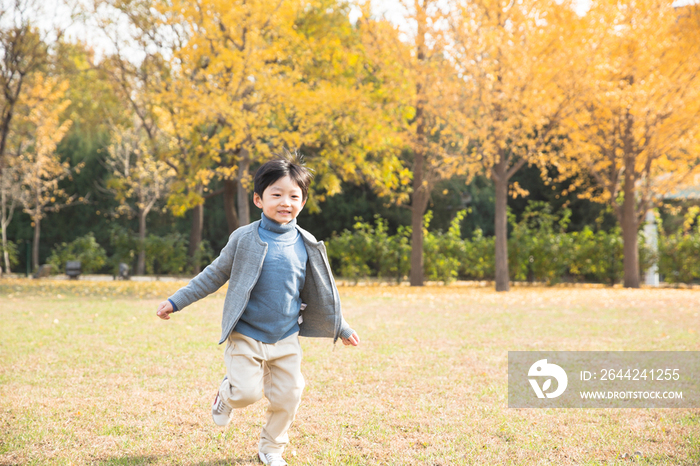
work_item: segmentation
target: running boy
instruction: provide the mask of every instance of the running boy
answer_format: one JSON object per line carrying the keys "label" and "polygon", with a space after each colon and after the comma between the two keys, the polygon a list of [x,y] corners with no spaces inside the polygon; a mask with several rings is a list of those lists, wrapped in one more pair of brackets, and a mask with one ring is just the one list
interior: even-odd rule
{"label": "running boy", "polygon": [[261,219],[234,231],[218,257],[189,283],[159,305],[156,315],[167,320],[171,314],[216,291],[228,280],[229,284],[223,308],[221,343],[227,342],[224,355],[226,372],[212,406],[213,421],[218,425],[225,426],[233,409],[248,406],[265,396],[270,402],[259,445],[259,458],[266,465],[285,466],[282,454],[288,442],[287,432],[297,411],[305,383],[300,368],[302,356],[298,336],[340,338],[345,345],[358,346],[360,339],[342,317],[339,296],[330,268],[324,245],[296,224],[296,218],[306,203],[311,174],[298,160],[273,160],[260,167],[254,176],[254,204],[263,210]]}

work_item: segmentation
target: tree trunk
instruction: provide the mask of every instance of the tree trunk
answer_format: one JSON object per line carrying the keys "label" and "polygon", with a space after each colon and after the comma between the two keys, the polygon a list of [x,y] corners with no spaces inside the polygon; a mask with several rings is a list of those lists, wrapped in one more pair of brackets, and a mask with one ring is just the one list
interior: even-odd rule
{"label": "tree trunk", "polygon": [[[189,241],[188,256],[190,257],[192,266],[192,273],[196,275],[201,271],[201,265],[197,256],[200,244],[202,240],[203,220],[203,209],[204,205],[201,204],[194,207],[193,211],[193,215]],[[202,188],[198,186],[198,190],[201,195]]]}
{"label": "tree trunk", "polygon": [[[623,252],[624,288],[639,288],[640,282],[637,233],[638,225],[635,194],[636,174],[635,162],[637,157],[633,142],[634,115],[628,110],[625,115],[623,135],[624,171],[622,210],[619,215],[619,219],[622,230],[623,242]],[[629,82],[633,84],[633,77],[628,77]]]}
{"label": "tree trunk", "polygon": [[146,225],[146,218],[147,212],[140,209],[138,214],[139,220],[138,244],[139,250],[138,254],[136,271],[136,275],[145,275],[145,262],[146,254],[145,247]]}
{"label": "tree trunk", "polygon": [[239,224],[235,200],[237,189],[237,181],[234,179],[230,180],[226,179],[224,181],[224,209],[226,217],[229,235],[239,227]]}
{"label": "tree trunk", "polygon": [[410,281],[410,286],[423,286],[424,282],[423,257],[423,244],[424,240],[423,231],[423,217],[427,206],[429,193],[427,183],[423,182],[424,172],[424,154],[419,150],[414,154],[413,175],[412,219],[411,256]]}
{"label": "tree trunk", "polygon": [[38,215],[34,221],[35,225],[34,230],[33,246],[32,257],[32,265],[34,271],[38,271],[39,265],[39,251],[40,235],[40,231],[41,219]]}
{"label": "tree trunk", "polygon": [[[0,226],[2,237],[3,260],[4,264],[4,272],[8,274],[11,273],[9,258],[9,253],[7,247],[8,242],[7,239],[7,226],[9,223],[6,218],[7,204],[6,193],[4,187],[0,185],[0,197],[1,195],[0,204]],[[1,266],[0,269],[0,277],[2,277],[3,271]],[[0,173],[0,183],[2,183],[2,173]]]}
{"label": "tree trunk", "polygon": [[[424,101],[425,95],[423,84],[420,80],[416,84],[416,111],[415,115],[416,127],[416,138],[414,147],[413,176],[412,215],[412,225],[410,281],[410,286],[424,286],[423,233],[423,217],[427,204],[429,193],[425,170],[426,146],[425,115]],[[421,65],[425,59],[425,37],[427,25],[427,19],[425,9],[427,5],[416,2],[416,18],[417,24],[416,47],[416,57]]]}
{"label": "tree trunk", "polygon": [[624,187],[623,185],[624,197],[620,221],[623,239],[623,246],[624,288],[640,288],[640,282],[638,248],[638,224],[636,212],[635,192],[634,161],[634,157],[627,157],[625,164]]}
{"label": "tree trunk", "polygon": [[495,185],[495,271],[496,291],[509,291],[509,278],[508,261],[507,238],[507,203],[508,181],[506,170],[502,167],[494,167],[495,175],[497,175],[492,177]]}
{"label": "tree trunk", "polygon": [[[11,273],[8,248],[7,233],[5,224],[3,223],[1,228],[2,232],[2,241],[3,255],[4,269],[4,273],[8,274]],[[0,269],[0,277],[2,277],[3,271],[1,266]]]}
{"label": "tree trunk", "polygon": [[[416,110],[417,125],[416,130],[417,144],[414,150],[413,173],[412,219],[411,257],[410,280],[410,286],[423,286],[424,282],[424,268],[423,245],[424,241],[423,228],[423,218],[428,202],[430,192],[428,184],[426,180],[425,164],[426,155],[424,151],[425,145],[425,126],[423,116],[424,110],[419,100]],[[420,95],[422,85],[418,84],[417,90]]]}
{"label": "tree trunk", "polygon": [[423,242],[424,238],[423,233],[423,215],[419,210],[415,202],[412,211],[412,226],[411,249],[410,286],[424,286],[424,274],[423,269],[424,265],[423,256]]}
{"label": "tree trunk", "polygon": [[[2,235],[2,242],[4,269],[5,273],[10,273],[9,255],[7,249],[7,238],[6,227],[8,223],[6,219],[7,205],[7,199],[4,181],[3,164],[3,154],[0,152],[0,227]],[[3,271],[2,265],[0,268],[0,277],[2,277]]]}
{"label": "tree trunk", "polygon": [[244,149],[240,151],[239,171],[237,189],[237,201],[239,226],[243,226],[250,223],[250,211],[248,195],[248,191],[244,186],[242,182],[247,175],[250,167],[250,161],[247,150]]}

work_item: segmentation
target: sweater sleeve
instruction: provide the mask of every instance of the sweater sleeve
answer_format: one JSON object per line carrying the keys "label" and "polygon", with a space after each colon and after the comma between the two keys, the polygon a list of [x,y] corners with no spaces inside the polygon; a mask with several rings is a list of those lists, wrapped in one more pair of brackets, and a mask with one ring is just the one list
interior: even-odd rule
{"label": "sweater sleeve", "polygon": [[237,243],[237,237],[236,232],[234,232],[220,254],[214,261],[195,277],[185,286],[181,288],[170,297],[168,298],[174,305],[179,310],[203,298],[216,291],[227,282],[230,276]]}
{"label": "sweater sleeve", "polygon": [[340,335],[339,333],[340,338],[348,338],[354,334],[355,332],[348,324],[345,320],[344,317],[341,324]]}

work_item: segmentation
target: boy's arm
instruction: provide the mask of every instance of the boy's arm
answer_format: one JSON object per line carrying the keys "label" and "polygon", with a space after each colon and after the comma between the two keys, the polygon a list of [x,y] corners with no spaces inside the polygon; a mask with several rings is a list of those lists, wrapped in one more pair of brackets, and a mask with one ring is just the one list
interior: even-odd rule
{"label": "boy's arm", "polygon": [[178,311],[216,291],[227,282],[230,277],[232,264],[236,249],[237,240],[233,238],[234,232],[218,257],[208,266],[185,286],[181,288],[165,302],[161,303],[161,306],[167,303],[171,309],[170,313]]}

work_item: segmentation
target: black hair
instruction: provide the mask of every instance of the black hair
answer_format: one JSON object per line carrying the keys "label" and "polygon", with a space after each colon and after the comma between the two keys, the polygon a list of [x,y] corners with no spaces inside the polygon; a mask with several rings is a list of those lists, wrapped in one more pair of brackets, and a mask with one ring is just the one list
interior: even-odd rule
{"label": "black hair", "polygon": [[311,180],[313,176],[311,172],[304,164],[303,157],[296,149],[293,154],[284,148],[284,153],[277,159],[269,161],[262,165],[256,172],[254,178],[254,193],[256,193],[262,198],[264,190],[269,186],[281,178],[288,176],[298,185],[302,192],[302,200],[305,201],[308,197],[308,191]]}

